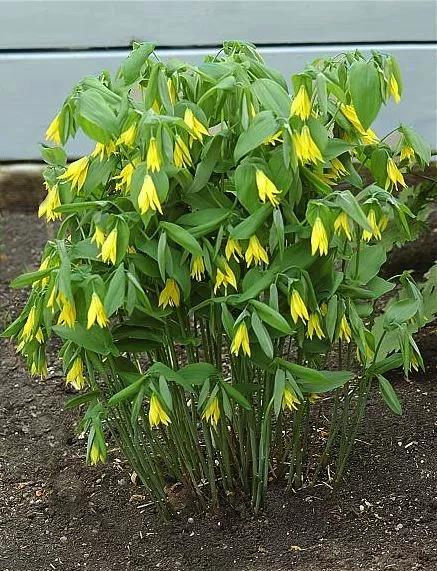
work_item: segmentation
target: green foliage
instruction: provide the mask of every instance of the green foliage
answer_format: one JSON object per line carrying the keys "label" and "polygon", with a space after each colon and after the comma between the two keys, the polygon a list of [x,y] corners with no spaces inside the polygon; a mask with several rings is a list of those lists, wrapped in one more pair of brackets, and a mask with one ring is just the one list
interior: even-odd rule
{"label": "green foliage", "polygon": [[[425,323],[426,300],[409,275],[401,276],[402,294],[375,320],[375,302],[395,286],[378,275],[391,245],[410,239],[415,216],[399,192],[406,185],[402,174],[416,162],[423,167],[430,155],[422,139],[408,127],[400,126],[401,142],[394,150],[370,129],[383,103],[402,94],[401,76],[393,58],[375,53],[367,61],[359,51],[329,59],[320,59],[292,78],[292,95],[282,75],[266,66],[252,44],[227,41],[221,51],[198,66],[173,61],[163,62],[153,56],[152,44],[137,44],[115,76],[86,77],[72,91],[46,133],[56,146],[42,148],[48,194],[38,213],[50,220],[62,219],[56,238],[45,245],[40,269],[15,279],[13,287],[32,286],[22,313],[4,334],[14,337],[33,374],[45,375],[47,367],[45,352],[48,338],[55,333],[63,343],[60,353],[68,383],[83,393],[68,402],[68,407],[87,407],[80,428],[88,432],[87,460],[91,463],[105,460],[107,432],[115,438],[161,511],[170,511],[166,496],[167,482],[180,481],[202,507],[243,490],[256,511],[262,506],[271,467],[295,489],[304,483],[304,464],[315,480],[328,461],[342,408],[341,444],[335,467],[336,480],[341,479],[372,381],[378,379],[383,400],[398,414],[401,406],[384,372],[402,365],[406,371],[422,362],[412,335]],[[315,470],[307,450],[311,413],[321,395],[328,401],[334,393],[331,432]],[[67,166],[64,144],[80,130],[96,145],[89,154]],[[359,173],[363,165],[370,166],[374,181],[365,188]],[[361,374],[353,375],[353,346],[357,351]],[[338,355],[338,368],[326,369]]]}

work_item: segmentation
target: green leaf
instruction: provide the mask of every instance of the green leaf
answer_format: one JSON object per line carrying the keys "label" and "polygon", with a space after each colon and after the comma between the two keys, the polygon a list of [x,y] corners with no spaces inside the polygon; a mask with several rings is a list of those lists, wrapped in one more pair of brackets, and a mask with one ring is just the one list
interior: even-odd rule
{"label": "green leaf", "polygon": [[41,155],[43,159],[47,164],[57,166],[65,166],[67,161],[67,155],[65,151],[62,147],[50,147],[45,145],[41,145]]}
{"label": "green leaf", "polygon": [[106,144],[111,140],[112,136],[116,134],[117,130],[117,120],[114,113],[100,92],[90,89],[83,92],[78,100],[77,109],[77,122],[84,132],[87,135],[92,139],[101,143]]}
{"label": "green leaf", "polygon": [[72,341],[78,346],[102,355],[106,355],[110,354],[117,355],[118,351],[114,344],[110,333],[107,329],[103,329],[96,325],[92,326],[90,329],[86,329],[82,324],[77,323],[72,328],[62,325],[53,326],[53,331],[63,339]]}
{"label": "green leaf", "polygon": [[283,316],[272,308],[264,303],[257,300],[250,300],[250,304],[255,308],[260,318],[266,323],[272,327],[286,334],[289,334],[293,331],[289,324]]}
{"label": "green leaf", "polygon": [[74,397],[68,400],[64,405],[65,409],[71,409],[76,408],[81,405],[87,403],[96,399],[101,394],[99,390],[95,390]]}
{"label": "green leaf", "polygon": [[290,371],[297,380],[299,386],[304,392],[315,393],[321,393],[330,391],[338,387],[343,385],[352,378],[353,373],[349,371],[319,371],[295,363],[291,363],[283,359],[277,359],[278,364]]}
{"label": "green leaf", "polygon": [[398,397],[392,386],[388,380],[383,376],[378,374],[377,376],[379,381],[379,388],[380,394],[382,398],[388,406],[394,413],[398,415],[402,415],[402,407]]}
{"label": "green leaf", "polygon": [[155,47],[153,43],[141,43],[133,48],[126,59],[123,60],[119,71],[124,78],[126,85],[129,85],[138,79],[139,79],[142,67],[146,64],[149,56],[153,51]]}
{"label": "green leaf", "polygon": [[104,299],[104,305],[107,316],[109,317],[119,309],[123,305],[125,296],[126,281],[124,265],[120,264],[114,273],[109,283],[109,286]]}
{"label": "green leaf", "polygon": [[403,299],[390,305],[385,313],[384,320],[384,328],[389,330],[397,327],[397,326],[406,322],[415,316],[419,308],[419,301],[412,299]]}
{"label": "green leaf", "polygon": [[36,271],[23,274],[19,276],[12,281],[10,285],[11,287],[16,289],[25,287],[43,278],[51,273],[55,268],[48,268]]}
{"label": "green leaf", "polygon": [[202,249],[197,241],[188,231],[181,227],[175,224],[168,222],[161,222],[161,226],[172,240],[177,243],[185,249],[189,251],[192,255],[202,257],[203,253]]}
{"label": "green leaf", "polygon": [[276,418],[279,416],[281,409],[283,397],[285,386],[285,373],[282,369],[278,368],[275,375],[274,392],[274,409]]}
{"label": "green leaf", "polygon": [[349,190],[345,190],[336,194],[335,199],[335,204],[340,208],[353,220],[362,228],[369,231],[372,231],[372,228],[369,223],[361,207],[356,199]]}
{"label": "green leaf", "polygon": [[213,376],[218,374],[217,368],[211,364],[206,362],[200,362],[187,365],[184,367],[178,370],[178,374],[185,381],[187,386],[197,385],[201,385],[209,378]]}
{"label": "green leaf", "polygon": [[247,130],[241,133],[235,147],[234,154],[234,159],[237,162],[245,155],[262,144],[268,138],[276,132],[278,128],[278,124],[271,111],[264,111],[259,113],[250,124]]}
{"label": "green leaf", "polygon": [[132,399],[134,395],[136,395],[145,381],[145,377],[143,377],[129,385],[112,396],[108,401],[108,406],[112,406],[116,405],[121,402],[128,399]]}
{"label": "green leaf", "polygon": [[373,62],[357,61],[350,68],[349,84],[353,104],[360,122],[364,129],[368,129],[377,116],[382,103],[380,84],[378,73]]}
{"label": "green leaf", "polygon": [[258,315],[256,311],[253,311],[251,317],[251,322],[253,330],[259,342],[261,348],[268,357],[272,359],[274,354],[273,345],[269,334],[266,328],[263,324]]}
{"label": "green leaf", "polygon": [[221,382],[222,386],[226,392],[229,397],[240,405],[247,410],[252,410],[251,406],[247,399],[234,387],[230,384],[225,382]]}
{"label": "green leaf", "polygon": [[423,166],[427,165],[431,160],[431,148],[423,138],[415,131],[411,128],[402,124],[400,129],[403,134],[405,138],[405,142],[414,149],[415,154],[419,157]]}
{"label": "green leaf", "polygon": [[267,110],[272,110],[278,117],[288,118],[290,109],[291,100],[288,93],[276,82],[270,79],[262,78],[255,81],[251,84],[251,89],[261,105],[263,107]]}
{"label": "green leaf", "polygon": [[273,210],[271,204],[264,204],[253,213],[244,220],[238,224],[235,228],[232,229],[231,234],[232,238],[240,240],[241,239],[247,239],[251,237],[271,214]]}

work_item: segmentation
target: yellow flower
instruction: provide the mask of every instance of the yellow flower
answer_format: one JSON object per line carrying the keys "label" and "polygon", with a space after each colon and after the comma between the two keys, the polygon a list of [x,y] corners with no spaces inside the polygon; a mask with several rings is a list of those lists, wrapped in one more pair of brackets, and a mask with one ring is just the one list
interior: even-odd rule
{"label": "yellow flower", "polygon": [[50,294],[47,304],[47,307],[53,309],[56,299],[56,287],[53,287]]}
{"label": "yellow flower", "polygon": [[171,307],[176,307],[180,305],[180,291],[178,285],[174,279],[167,279],[164,289],[160,292],[158,305],[165,308],[168,304]]}
{"label": "yellow flower", "polygon": [[227,260],[229,261],[231,257],[234,257],[235,261],[239,262],[238,261],[238,257],[242,257],[242,252],[241,247],[238,241],[233,239],[229,237],[226,244],[225,249],[225,255]]}
{"label": "yellow flower", "polygon": [[218,397],[216,395],[212,400],[205,409],[201,417],[208,421],[216,427],[220,417],[220,409]]}
{"label": "yellow flower", "polygon": [[93,151],[90,156],[96,157],[100,157],[100,161],[102,161],[105,157],[109,157],[112,154],[116,152],[116,146],[114,142],[110,141],[109,143],[105,144],[104,144],[97,142]]}
{"label": "yellow flower", "polygon": [[173,156],[173,160],[176,167],[180,168],[184,168],[192,165],[192,159],[188,148],[182,138],[178,134],[176,137]]}
{"label": "yellow flower", "polygon": [[405,187],[407,186],[405,182],[402,174],[391,157],[389,157],[387,163],[387,177],[385,185],[386,190],[393,184],[397,191],[398,189],[398,182],[401,186]]}
{"label": "yellow flower", "polygon": [[349,174],[347,170],[343,164],[338,158],[335,158],[331,160],[331,164],[332,172],[334,179],[338,179],[343,175]]}
{"label": "yellow flower", "polygon": [[29,341],[33,337],[33,333],[36,327],[37,323],[36,319],[37,317],[37,313],[34,305],[29,312],[25,323],[22,331],[21,338],[24,341]]}
{"label": "yellow flower", "polygon": [[168,415],[165,411],[159,400],[158,396],[153,393],[150,399],[149,418],[149,423],[151,427],[158,426],[162,423],[166,426],[171,423],[170,419]]}
{"label": "yellow flower", "polygon": [[399,103],[401,98],[400,96],[398,83],[394,75],[392,74],[391,73],[389,80],[389,90],[394,99],[395,103]]}
{"label": "yellow flower", "polygon": [[113,177],[113,180],[120,180],[116,185],[115,189],[120,190],[124,188],[125,191],[128,191],[131,183],[135,168],[134,164],[132,162],[128,162],[123,168],[117,176]]}
{"label": "yellow flower", "polygon": [[280,203],[276,196],[280,192],[275,185],[265,174],[262,170],[256,169],[256,181],[258,192],[259,197],[262,202],[265,203],[267,198],[271,202],[272,206],[276,206]]}
{"label": "yellow flower", "polygon": [[57,302],[61,310],[58,319],[58,325],[66,324],[69,327],[73,327],[75,323],[76,319],[76,310],[74,302],[70,300],[60,291],[57,297]]}
{"label": "yellow flower", "polygon": [[264,145],[268,145],[270,144],[273,146],[277,145],[275,144],[281,142],[282,142],[282,137],[281,139],[282,132],[279,130],[271,136],[264,139],[263,143]]}
{"label": "yellow flower", "polygon": [[54,118],[47,129],[45,134],[46,140],[50,140],[57,145],[61,145],[60,122],[60,114],[58,113]]}
{"label": "yellow flower", "polygon": [[208,131],[205,127],[195,116],[191,109],[187,108],[184,114],[184,120],[185,124],[189,127],[192,132],[192,137],[202,142],[203,138],[203,135],[209,135]]}
{"label": "yellow flower", "polygon": [[98,247],[101,247],[105,241],[106,238],[104,233],[96,224],[94,233],[91,239],[91,242],[95,243]]}
{"label": "yellow flower", "polygon": [[87,328],[90,329],[96,321],[101,328],[105,327],[109,321],[106,314],[104,307],[100,298],[95,292],[93,292],[87,316]]}
{"label": "yellow flower", "polygon": [[167,80],[167,86],[170,99],[170,100],[173,106],[174,105],[176,101],[176,93],[174,85],[170,77]]}
{"label": "yellow flower", "polygon": [[236,290],[237,290],[236,278],[232,270],[228,264],[225,265],[225,270],[223,271],[219,268],[217,268],[216,279],[214,289],[215,294],[219,288],[223,285],[225,289],[225,295],[227,295],[227,286],[230,285]]}
{"label": "yellow flower", "polygon": [[363,230],[362,235],[362,239],[367,242],[368,242],[374,237],[379,240],[381,239],[381,232],[376,220],[376,216],[375,211],[371,208],[367,216],[367,219],[373,231]]}
{"label": "yellow flower", "polygon": [[319,249],[320,255],[327,255],[328,251],[328,237],[324,226],[322,221],[320,217],[317,217],[312,228],[311,240],[312,252],[313,257]]}
{"label": "yellow flower", "polygon": [[77,390],[81,390],[85,385],[84,366],[81,358],[77,357],[68,371],[66,378],[66,383],[71,385]]}
{"label": "yellow flower", "polygon": [[310,314],[307,326],[307,331],[306,336],[312,339],[315,332],[317,338],[322,339],[325,337],[322,329],[320,323],[319,314],[315,313]]}
{"label": "yellow flower", "polygon": [[414,161],[415,155],[414,149],[410,146],[408,145],[404,145],[401,150],[400,157],[400,161],[407,160],[411,165]]}
{"label": "yellow flower", "polygon": [[389,217],[385,214],[383,214],[380,219],[378,223],[378,227],[381,233],[385,230],[387,226],[389,221]]}
{"label": "yellow flower", "polygon": [[204,258],[200,256],[196,256],[192,258],[191,269],[191,277],[195,278],[197,281],[201,281],[205,271],[205,267],[203,259]]}
{"label": "yellow flower", "polygon": [[294,393],[287,387],[285,387],[284,390],[282,398],[282,408],[284,411],[286,407],[287,408],[291,410],[297,410],[297,405],[301,404],[300,403],[300,402]]}
{"label": "yellow flower", "polygon": [[352,335],[350,326],[345,315],[343,315],[340,325],[340,338],[349,343],[351,340],[351,335]]}
{"label": "yellow flower", "polygon": [[38,374],[41,378],[45,378],[47,375],[47,361],[45,355],[39,353],[36,362],[35,359],[32,363],[31,367],[30,372],[32,376],[37,376]]}
{"label": "yellow flower", "polygon": [[76,186],[79,192],[84,185],[88,170],[89,162],[86,156],[70,164],[67,169],[63,174],[58,177],[59,180],[67,181],[71,182],[71,187],[73,190]]}
{"label": "yellow flower", "polygon": [[122,132],[119,138],[117,139],[116,144],[118,145],[123,144],[127,146],[133,146],[136,136],[136,125],[134,122],[129,128]]}
{"label": "yellow flower", "polygon": [[370,145],[377,143],[379,140],[375,133],[370,129],[365,130],[362,126],[359,120],[353,105],[349,105],[341,104],[341,110],[343,114],[352,124],[358,132],[363,143]]}
{"label": "yellow flower", "polygon": [[352,240],[351,229],[351,224],[349,218],[345,212],[341,212],[336,218],[334,222],[334,229],[336,236],[340,236],[343,231],[348,240]]}
{"label": "yellow flower", "polygon": [[303,322],[308,321],[309,317],[308,311],[302,298],[297,290],[293,290],[291,295],[290,302],[290,309],[292,317],[295,323],[297,323],[298,319],[301,318]]}
{"label": "yellow flower", "polygon": [[152,104],[152,107],[151,107],[156,114],[160,114],[160,109],[161,109],[159,101],[156,99],[155,99]]}
{"label": "yellow flower", "polygon": [[297,156],[300,162],[304,164],[311,162],[315,164],[319,161],[323,161],[321,153],[311,136],[309,128],[305,124],[300,133],[293,133],[292,139]]}
{"label": "yellow flower", "polygon": [[244,354],[250,357],[251,353],[250,349],[248,331],[246,325],[243,320],[238,326],[234,334],[230,349],[231,353],[238,356],[241,347]]}
{"label": "yellow flower", "polygon": [[152,172],[159,172],[161,165],[158,148],[157,142],[155,137],[151,137],[148,148],[147,152],[146,161],[148,170]]}
{"label": "yellow flower", "polygon": [[102,261],[106,263],[112,262],[113,265],[115,265],[117,256],[117,241],[118,233],[115,227],[106,238],[102,245],[101,249]]}
{"label": "yellow flower", "polygon": [[[42,260],[40,265],[38,271],[41,271],[49,268],[50,260],[50,255],[47,256],[47,257]],[[37,282],[34,283],[38,284],[39,283],[42,287],[46,286],[49,282],[49,278],[50,277],[46,276],[42,278]]]}
{"label": "yellow flower", "polygon": [[364,346],[364,355],[363,353],[364,361],[363,359],[359,348],[357,345],[356,352],[357,359],[360,363],[367,362],[374,357],[374,352],[369,345],[365,341]]}
{"label": "yellow flower", "polygon": [[93,443],[90,452],[90,463],[91,465],[95,465],[99,462],[105,462],[105,457],[101,452],[98,446],[94,441]]}
{"label": "yellow flower", "polygon": [[35,335],[35,339],[41,344],[44,342],[44,337],[43,332],[41,328],[42,327],[39,327]]}
{"label": "yellow flower", "polygon": [[308,119],[311,113],[311,102],[307,92],[303,84],[301,86],[297,94],[294,98],[291,105],[290,114],[291,116],[295,115],[299,116],[303,120]]}
{"label": "yellow flower", "polygon": [[138,205],[141,214],[146,213],[150,208],[153,212],[158,210],[161,214],[163,213],[155,185],[151,176],[146,174],[142,187],[138,196]]}
{"label": "yellow flower", "polygon": [[245,260],[249,268],[253,260],[256,265],[261,265],[262,262],[268,264],[269,260],[268,255],[266,251],[260,243],[256,235],[252,235],[249,240],[249,244],[245,254]]}
{"label": "yellow flower", "polygon": [[45,183],[47,190],[47,195],[40,205],[38,211],[38,217],[46,216],[47,221],[51,221],[62,218],[62,214],[58,212],[55,212],[55,209],[61,205],[58,187],[56,184],[50,187]]}
{"label": "yellow flower", "polygon": [[314,404],[315,402],[321,398],[317,393],[310,393],[308,397],[310,404]]}

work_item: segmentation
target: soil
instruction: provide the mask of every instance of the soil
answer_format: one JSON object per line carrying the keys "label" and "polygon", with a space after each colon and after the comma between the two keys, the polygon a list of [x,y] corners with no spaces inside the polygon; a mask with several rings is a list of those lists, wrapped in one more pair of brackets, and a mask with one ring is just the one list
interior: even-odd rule
{"label": "soil", "polygon": [[[376,391],[372,395],[361,435],[357,439],[347,478],[340,491],[333,494],[325,484],[290,496],[277,486],[270,490],[266,511],[256,518],[249,513],[226,512],[204,516],[192,514],[169,524],[162,523],[139,485],[134,483],[119,450],[111,449],[107,465],[90,468],[84,464],[85,442],[77,439],[75,432],[76,413],[63,408],[69,393],[58,367],[53,364],[45,381],[31,379],[9,340],[0,340],[0,571],[41,571],[86,569],[90,571],[140,571],[152,569],[199,571],[205,569],[218,570],[332,571],[381,570],[408,571],[437,569],[437,326],[434,322],[418,338],[426,365],[426,373],[416,374],[408,382],[398,373],[391,378],[403,402],[403,417],[395,417],[381,401]],[[0,282],[0,327],[16,315],[23,303],[25,293],[9,289],[8,282],[17,274],[36,265],[41,245],[47,238],[47,230],[32,214],[9,213],[3,216]],[[407,248],[403,267],[412,267]],[[428,246],[435,248],[435,232]]]}

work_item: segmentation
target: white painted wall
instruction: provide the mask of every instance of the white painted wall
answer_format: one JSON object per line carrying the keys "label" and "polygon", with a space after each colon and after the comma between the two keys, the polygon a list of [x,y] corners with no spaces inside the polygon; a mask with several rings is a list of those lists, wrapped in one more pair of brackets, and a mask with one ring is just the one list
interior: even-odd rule
{"label": "white painted wall", "polygon": [[[396,55],[403,73],[405,86],[403,101],[398,105],[391,103],[383,110],[374,128],[381,136],[393,129],[401,121],[416,128],[433,146],[437,148],[437,92],[436,3],[432,0],[363,0],[237,1],[183,1],[137,2],[125,1],[111,2],[94,0],[69,2],[59,1],[23,1],[5,2],[0,0],[0,160],[39,159],[38,142],[42,142],[46,127],[73,85],[86,75],[97,74],[103,69],[114,71],[128,52],[128,43],[134,39],[150,40],[169,48],[158,50],[162,57],[177,57],[195,62],[216,49],[209,47],[227,38],[240,38],[271,46],[260,49],[267,62],[283,72],[286,78],[317,57],[358,48],[364,51],[375,49]],[[77,156],[89,150],[89,144],[79,138],[69,146],[70,156]]]}

